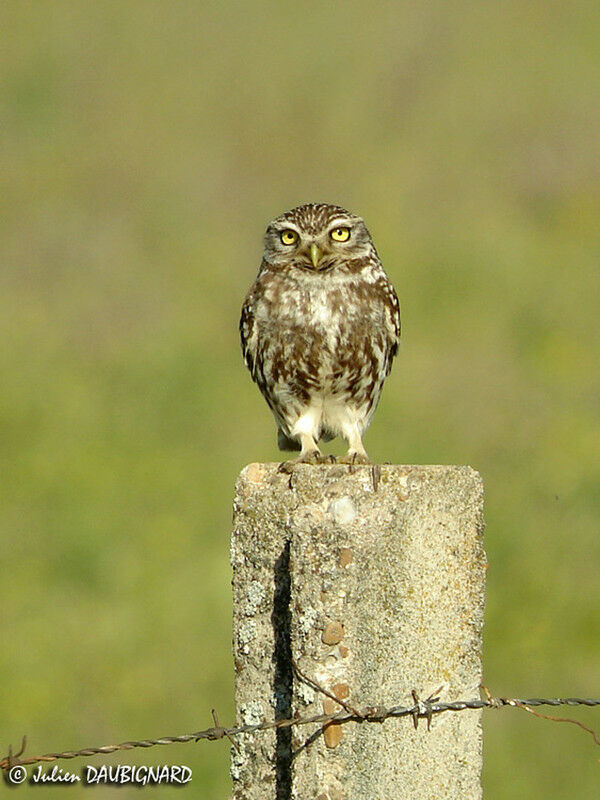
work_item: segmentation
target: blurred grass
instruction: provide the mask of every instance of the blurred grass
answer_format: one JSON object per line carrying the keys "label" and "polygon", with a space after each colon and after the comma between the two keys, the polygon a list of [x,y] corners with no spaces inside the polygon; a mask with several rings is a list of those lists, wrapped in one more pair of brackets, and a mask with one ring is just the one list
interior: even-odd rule
{"label": "blurred grass", "polygon": [[[270,218],[301,201],[334,201],[364,215],[403,303],[404,344],[366,444],[373,458],[404,463],[471,463],[486,482],[489,591],[485,637],[485,682],[498,694],[598,694],[600,645],[599,342],[597,323],[600,282],[599,10],[595,2],[466,4],[343,4],[140,2],[9,2],[0,7],[3,45],[0,55],[0,347],[3,383],[0,398],[3,647],[0,651],[2,747],[28,733],[32,753],[189,731],[209,725],[212,705],[226,721],[233,717],[228,542],[233,481],[245,462],[278,459],[271,416],[241,364],[237,338],[238,306],[259,265],[263,227]],[[580,730],[506,712],[486,716],[484,783],[488,799],[593,797],[598,787],[597,752]],[[126,756],[128,763],[185,763],[194,768],[193,796],[228,796],[228,746],[199,744]],[[600,728],[598,712],[586,710],[579,717]]]}

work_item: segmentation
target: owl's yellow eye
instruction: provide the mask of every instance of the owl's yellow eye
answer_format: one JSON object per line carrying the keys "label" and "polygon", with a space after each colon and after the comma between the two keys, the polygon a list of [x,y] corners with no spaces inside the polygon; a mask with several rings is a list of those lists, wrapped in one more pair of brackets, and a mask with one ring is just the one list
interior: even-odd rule
{"label": "owl's yellow eye", "polygon": [[350,237],[350,228],[346,227],[339,227],[334,229],[330,233],[331,239],[338,242],[343,242],[347,241]]}
{"label": "owl's yellow eye", "polygon": [[281,242],[285,245],[291,245],[295,244],[298,240],[298,233],[291,229],[287,229],[282,231],[280,235]]}

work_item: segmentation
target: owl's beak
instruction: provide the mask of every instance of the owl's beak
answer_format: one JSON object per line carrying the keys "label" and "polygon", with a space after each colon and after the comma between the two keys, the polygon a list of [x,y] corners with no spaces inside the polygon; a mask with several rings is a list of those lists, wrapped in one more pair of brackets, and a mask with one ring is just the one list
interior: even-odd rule
{"label": "owl's beak", "polygon": [[317,244],[314,241],[310,246],[310,258],[314,268],[317,269],[320,260],[322,255]]}

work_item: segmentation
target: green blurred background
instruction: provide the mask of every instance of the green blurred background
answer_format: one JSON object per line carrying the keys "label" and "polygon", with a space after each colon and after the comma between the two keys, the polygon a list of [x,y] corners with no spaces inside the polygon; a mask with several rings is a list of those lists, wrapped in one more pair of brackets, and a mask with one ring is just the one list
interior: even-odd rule
{"label": "green blurred background", "polygon": [[[489,588],[485,634],[485,681],[495,693],[509,695],[600,694],[600,491],[600,342],[597,331],[600,290],[600,8],[596,2],[396,3],[222,3],[116,1],[43,3],[8,0],[1,5],[0,169],[1,557],[0,749],[28,734],[30,754],[196,730],[210,725],[213,705],[224,722],[233,721],[229,544],[233,483],[246,462],[278,460],[272,417],[242,364],[237,336],[238,307],[259,265],[264,227],[270,218],[303,201],[335,202],[363,215],[402,300],[404,344],[365,444],[373,458],[401,463],[468,463],[480,470],[485,481]],[[487,799],[597,797],[600,778],[598,750],[585,732],[508,710],[485,715],[485,793]],[[224,742],[191,744],[103,759],[107,763],[186,763],[195,770],[188,796],[227,798],[229,745]],[[577,718],[600,728],[599,712],[588,709]],[[61,787],[74,800],[86,790]],[[62,764],[78,771],[85,760]],[[119,799],[139,796],[126,788]]]}

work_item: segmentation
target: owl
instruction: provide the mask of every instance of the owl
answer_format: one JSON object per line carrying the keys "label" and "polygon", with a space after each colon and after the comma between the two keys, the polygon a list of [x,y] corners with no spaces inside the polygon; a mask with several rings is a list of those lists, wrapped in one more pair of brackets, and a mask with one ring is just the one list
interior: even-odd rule
{"label": "owl", "polygon": [[272,411],[278,428],[278,443],[280,450],[300,450],[298,462],[321,463],[329,459],[319,450],[319,441],[342,437],[349,447],[342,463],[370,463],[361,439],[376,409],[399,344],[400,320],[398,297],[385,272],[363,219],[336,205],[312,203],[293,208],[275,219],[267,226],[262,262],[256,279],[244,300],[240,322],[241,343],[245,363]]}

